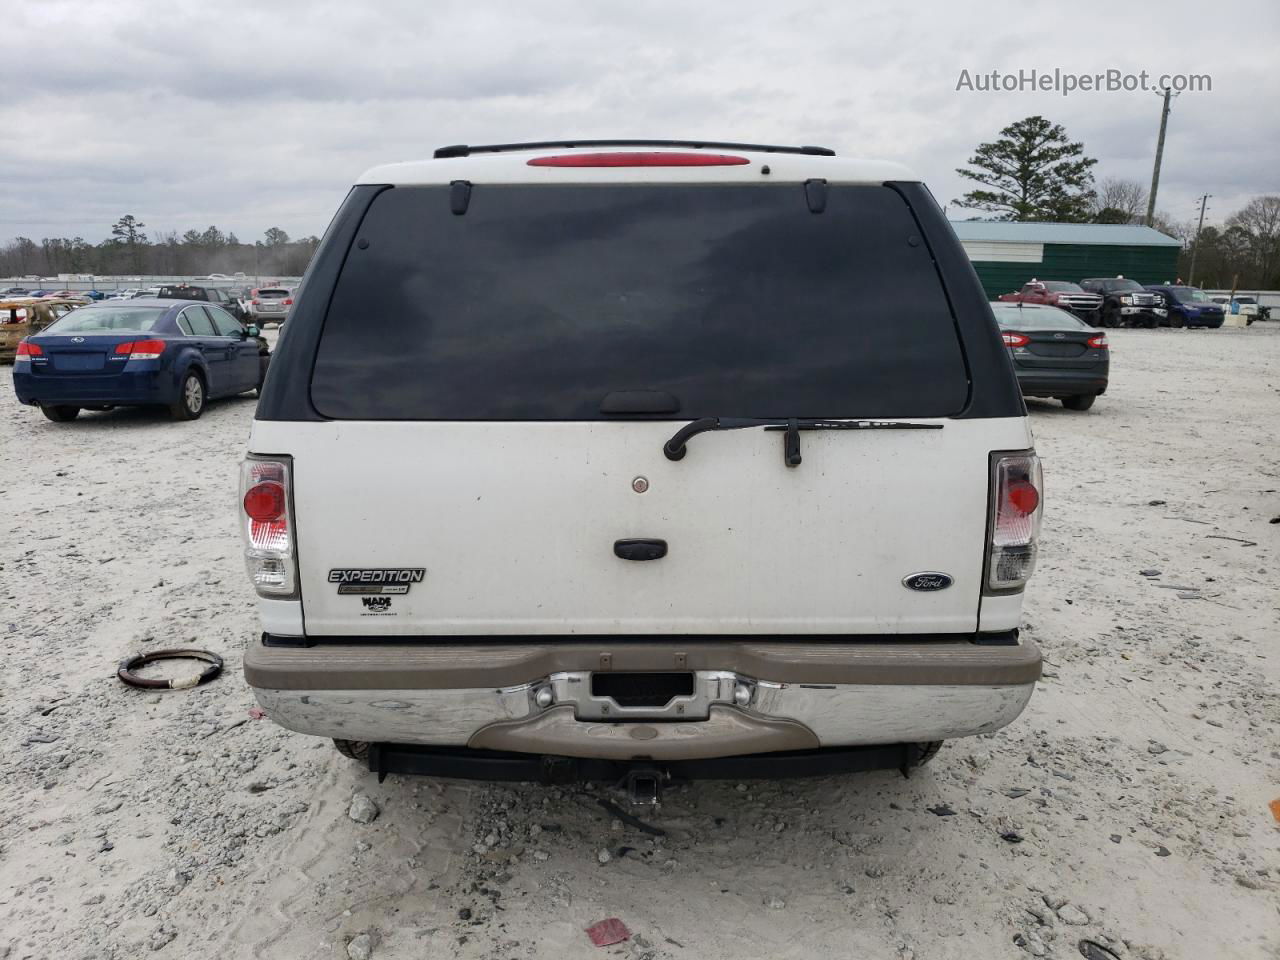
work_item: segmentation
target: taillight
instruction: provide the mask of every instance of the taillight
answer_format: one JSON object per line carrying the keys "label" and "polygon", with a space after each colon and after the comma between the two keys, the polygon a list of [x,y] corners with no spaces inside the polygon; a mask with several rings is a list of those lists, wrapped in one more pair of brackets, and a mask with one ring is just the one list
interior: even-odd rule
{"label": "taillight", "polygon": [[115,355],[126,355],[128,359],[143,360],[159,359],[164,350],[166,345],[165,341],[156,339],[149,339],[137,341],[125,342],[117,344],[114,351]]}
{"label": "taillight", "polygon": [[24,339],[17,344],[15,359],[27,358],[44,355],[43,349],[39,345],[30,342]]}
{"label": "taillight", "polygon": [[288,306],[293,304],[292,298],[287,298],[282,301],[283,305]]}
{"label": "taillight", "polygon": [[259,595],[274,598],[289,598],[297,595],[297,574],[290,499],[291,469],[290,460],[286,458],[262,458],[251,456],[242,462],[240,489],[242,534],[244,538],[246,565],[250,578]]}
{"label": "taillight", "polygon": [[988,587],[994,590],[1016,589],[1025,584],[1034,571],[1041,522],[1043,482],[1040,460],[1032,451],[1012,454],[993,455],[991,486],[993,499],[988,542]]}
{"label": "taillight", "polygon": [[1030,342],[1028,337],[1019,333],[1003,332],[1002,337],[1003,341],[1006,346],[1013,347],[1025,346]]}
{"label": "taillight", "polygon": [[537,157],[528,160],[526,165],[554,167],[675,167],[744,165],[750,162],[748,158],[721,154],[704,153],[656,152],[626,152],[586,153]]}
{"label": "taillight", "polygon": [[261,305],[261,303],[260,299],[255,298],[251,301],[253,305]]}
{"label": "taillight", "polygon": [[1108,341],[1105,334],[1098,334],[1091,337],[1086,341],[1088,346],[1094,348],[1103,349],[1108,348]]}
{"label": "taillight", "polygon": [[263,480],[250,487],[244,496],[242,502],[245,512],[252,521],[267,523],[276,521],[282,517],[285,512],[286,502],[285,490],[282,484],[273,480]]}

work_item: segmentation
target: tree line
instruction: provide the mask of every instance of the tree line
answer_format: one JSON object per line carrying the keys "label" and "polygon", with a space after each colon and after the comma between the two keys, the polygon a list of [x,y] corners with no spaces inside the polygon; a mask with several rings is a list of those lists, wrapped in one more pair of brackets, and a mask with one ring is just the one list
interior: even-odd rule
{"label": "tree line", "polygon": [[143,275],[206,275],[212,273],[301,276],[320,242],[316,236],[293,239],[278,226],[266,230],[262,239],[246,243],[212,225],[203,230],[167,231],[148,237],[145,223],[128,213],[111,225],[109,237],[94,244],[79,236],[44,238],[39,241],[20,236],[0,246],[0,276],[17,277],[36,275],[44,277],[65,273],[104,276]]}
{"label": "tree line", "polygon": [[[1034,115],[1006,126],[995,141],[979,144],[965,166],[955,172],[978,185],[954,203],[957,207],[979,211],[991,220],[1081,223],[1144,224],[1148,202],[1147,188],[1135,181],[1107,177],[1096,183],[1092,169],[1098,161],[1085,155],[1083,142],[1072,141],[1062,126]],[[1178,267],[1181,278],[1209,288],[1280,289],[1280,195],[1257,196],[1226,218],[1222,227],[1205,226],[1196,237],[1197,221],[1176,219],[1156,210],[1150,225],[1184,244]],[[1189,272],[1194,257],[1195,277]]]}

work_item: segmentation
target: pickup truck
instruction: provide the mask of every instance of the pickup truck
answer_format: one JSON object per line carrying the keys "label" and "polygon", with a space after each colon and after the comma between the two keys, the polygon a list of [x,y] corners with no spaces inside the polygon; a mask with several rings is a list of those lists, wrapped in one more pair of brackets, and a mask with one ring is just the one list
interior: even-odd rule
{"label": "pickup truck", "polygon": [[1103,298],[1099,294],[1086,292],[1076,283],[1064,281],[1041,281],[1033,278],[1018,291],[998,296],[999,302],[1024,303],[1052,306],[1072,313],[1090,325],[1099,325]]}
{"label": "pickup truck", "polygon": [[1082,280],[1080,285],[1084,290],[1096,293],[1102,298],[1102,326],[1109,327],[1127,326],[1152,328],[1170,323],[1169,313],[1162,297],[1146,289],[1134,280],[1120,276],[1113,278],[1094,278]]}

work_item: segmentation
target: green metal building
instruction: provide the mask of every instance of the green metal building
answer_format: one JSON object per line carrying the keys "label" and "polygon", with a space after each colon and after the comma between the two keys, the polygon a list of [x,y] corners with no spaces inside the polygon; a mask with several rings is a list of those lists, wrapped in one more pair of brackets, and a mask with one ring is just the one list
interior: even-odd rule
{"label": "green metal building", "polygon": [[1125,276],[1144,284],[1171,282],[1177,278],[1177,261],[1182,243],[1149,227],[1132,225],[985,221],[968,220],[950,222],[990,298],[1020,289],[1030,279],[1080,282],[1084,278]]}

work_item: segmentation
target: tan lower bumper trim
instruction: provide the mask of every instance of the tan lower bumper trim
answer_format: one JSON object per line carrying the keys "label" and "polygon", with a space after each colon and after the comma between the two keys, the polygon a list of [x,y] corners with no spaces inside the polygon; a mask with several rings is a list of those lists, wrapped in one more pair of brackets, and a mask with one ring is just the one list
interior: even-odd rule
{"label": "tan lower bumper trim", "polygon": [[1025,640],[1014,646],[990,646],[961,641],[847,643],[804,641],[632,642],[607,642],[398,644],[358,643],[323,644],[312,647],[268,647],[255,640],[246,651],[243,670],[250,686],[274,690],[376,690],[494,688],[517,686],[563,671],[632,671],[723,670],[781,683],[877,685],[1018,685],[1031,683],[1040,678],[1041,654],[1035,644]]}

